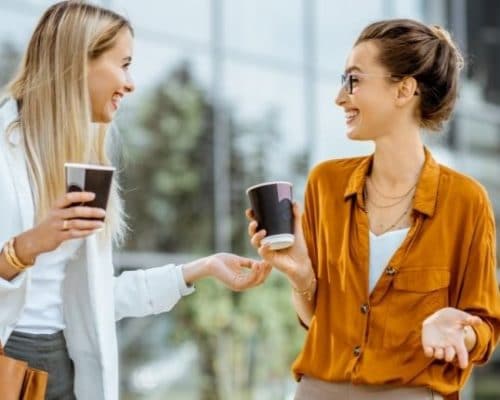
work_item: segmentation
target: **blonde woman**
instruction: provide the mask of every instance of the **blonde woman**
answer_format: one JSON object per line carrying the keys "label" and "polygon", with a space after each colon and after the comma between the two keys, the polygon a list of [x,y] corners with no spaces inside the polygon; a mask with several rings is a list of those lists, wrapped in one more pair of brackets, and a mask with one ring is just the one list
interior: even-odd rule
{"label": "blonde woman", "polygon": [[[44,13],[33,34],[18,74],[8,87],[8,96],[0,102],[0,222],[0,242],[5,243],[0,254],[0,340],[7,354],[49,372],[47,399],[118,400],[118,366],[115,321],[123,317],[155,314],[170,310],[182,296],[193,292],[192,282],[211,275],[236,291],[260,284],[269,272],[269,265],[229,254],[217,254],[180,266],[173,265],[127,273],[114,278],[111,254],[112,240],[122,238],[124,229],[123,214],[116,184],[114,185],[107,210],[71,205],[91,201],[93,193],[65,193],[63,165],[66,161],[109,165],[106,149],[107,128],[123,98],[135,89],[127,69],[132,61],[133,31],[129,22],[121,16],[103,8],[75,1],[64,1],[52,6]],[[250,268],[249,274],[240,274],[241,268]],[[98,220],[106,215],[105,222]]]}

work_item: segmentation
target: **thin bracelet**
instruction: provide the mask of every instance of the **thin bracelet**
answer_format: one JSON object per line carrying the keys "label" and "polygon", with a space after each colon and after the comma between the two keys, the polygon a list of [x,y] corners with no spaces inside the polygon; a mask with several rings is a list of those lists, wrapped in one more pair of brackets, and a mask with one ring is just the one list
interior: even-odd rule
{"label": "thin bracelet", "polygon": [[317,280],[315,276],[313,274],[313,278],[307,288],[303,290],[298,289],[292,285],[292,288],[294,292],[298,295],[302,297],[306,297],[307,301],[311,301],[314,293],[314,288],[317,282]]}

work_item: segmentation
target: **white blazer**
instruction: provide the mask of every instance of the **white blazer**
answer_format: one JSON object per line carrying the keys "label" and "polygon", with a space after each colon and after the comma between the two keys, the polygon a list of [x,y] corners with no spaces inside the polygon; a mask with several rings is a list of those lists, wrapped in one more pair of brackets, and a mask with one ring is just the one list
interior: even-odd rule
{"label": "white blazer", "polygon": [[[69,353],[75,365],[75,394],[78,400],[117,400],[119,396],[118,381],[118,360],[115,321],[125,317],[136,317],[160,313],[171,309],[182,296],[192,293],[194,289],[186,286],[180,267],[172,264],[156,268],[126,272],[117,277],[113,277],[112,251],[111,242],[99,233],[86,238],[83,245],[67,266],[63,292],[63,299],[66,328],[64,332]],[[15,100],[9,99],[0,105],[0,245],[34,225],[34,210],[32,194],[26,166],[26,160],[20,132],[15,130],[9,136],[5,133],[8,126],[19,115]],[[0,278],[0,343],[6,343],[22,312],[30,286],[30,269],[9,281]]]}

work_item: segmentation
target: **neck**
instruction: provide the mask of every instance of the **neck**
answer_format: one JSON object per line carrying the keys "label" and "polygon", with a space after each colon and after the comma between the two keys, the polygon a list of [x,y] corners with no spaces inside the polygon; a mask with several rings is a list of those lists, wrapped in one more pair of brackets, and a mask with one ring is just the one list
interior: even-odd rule
{"label": "neck", "polygon": [[385,136],[376,140],[374,156],[371,175],[372,179],[386,187],[406,187],[415,183],[417,180],[425,160],[425,155],[424,148],[418,128],[411,130],[405,131],[405,134],[400,134],[389,136]]}

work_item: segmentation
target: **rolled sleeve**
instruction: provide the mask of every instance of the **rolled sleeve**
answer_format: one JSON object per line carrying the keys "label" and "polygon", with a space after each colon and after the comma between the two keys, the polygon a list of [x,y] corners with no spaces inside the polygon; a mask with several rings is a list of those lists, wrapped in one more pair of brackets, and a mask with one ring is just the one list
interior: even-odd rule
{"label": "rolled sleeve", "polygon": [[479,325],[473,327],[477,335],[477,342],[470,354],[471,363],[482,364],[488,361],[494,350],[500,336],[500,294],[496,274],[496,250],[495,225],[492,208],[486,194],[478,204],[476,223],[469,252],[467,265],[461,292],[458,308],[481,318],[483,322]]}

